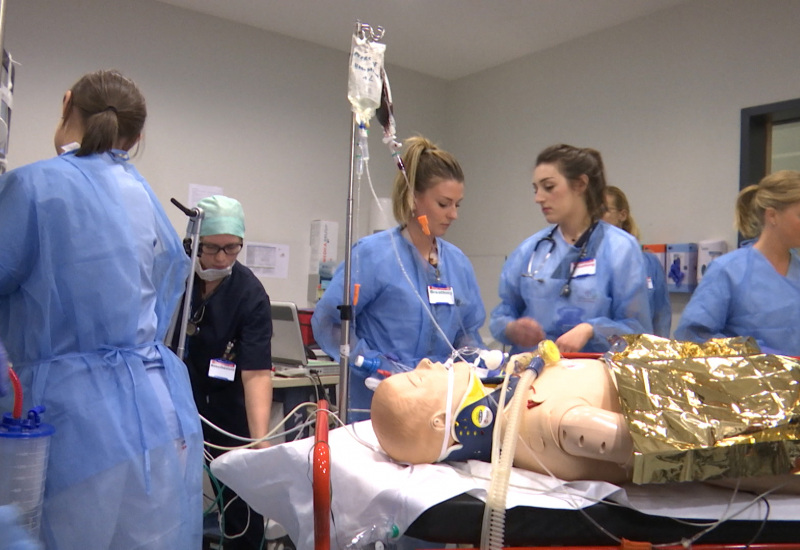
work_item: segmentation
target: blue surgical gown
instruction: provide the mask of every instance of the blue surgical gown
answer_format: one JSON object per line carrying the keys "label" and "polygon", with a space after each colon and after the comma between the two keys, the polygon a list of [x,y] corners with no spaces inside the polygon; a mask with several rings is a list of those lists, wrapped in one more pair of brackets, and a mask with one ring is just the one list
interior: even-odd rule
{"label": "blue surgical gown", "polygon": [[710,338],[745,336],[752,336],[765,352],[796,356],[800,356],[800,258],[796,252],[792,252],[787,276],[780,275],[761,252],[749,245],[718,257],[711,263],[683,312],[675,334],[675,339],[703,342]]}
{"label": "blue surgical gown", "polygon": [[650,309],[653,316],[652,320],[653,326],[653,334],[666,338],[670,338],[672,315],[671,304],[666,282],[665,268],[660,259],[654,254],[647,251],[643,251],[645,262],[646,272],[648,284],[648,293]]}
{"label": "blue surgical gown", "polygon": [[[502,270],[499,285],[500,304],[495,307],[490,316],[490,329],[493,336],[503,344],[512,344],[505,334],[507,324],[522,317],[534,318],[542,327],[546,338],[554,340],[582,322],[591,324],[595,332],[582,351],[587,352],[603,352],[609,350],[609,338],[624,334],[652,333],[652,320],[648,299],[644,260],[640,246],[634,237],[622,230],[600,220],[589,238],[584,259],[587,267],[577,272],[570,282],[571,291],[568,297],[561,296],[561,292],[569,277],[572,263],[579,259],[580,249],[565,241],[560,230],[553,231],[553,226],[547,227],[522,242],[508,258]],[[525,349],[512,345],[512,352],[517,353]],[[552,233],[553,242],[545,240]],[[593,268],[588,260],[594,260]]]}
{"label": "blue surgical gown", "polygon": [[162,343],[184,287],[190,264],[179,238],[148,184],[128,161],[123,151],[78,157],[70,153],[15,169],[0,178],[0,321],[0,335],[23,385],[25,410],[39,404],[47,407],[41,419],[55,427],[46,474],[41,533],[47,549],[106,548],[198,549],[202,542],[202,434],[185,365]]}
{"label": "blue surgical gown", "polygon": [[[439,277],[437,281],[434,267],[422,258],[412,243],[396,227],[359,240],[353,248],[351,258],[351,285],[360,284],[358,301],[355,306],[350,338],[351,362],[359,355],[366,357],[391,356],[404,366],[413,368],[424,358],[443,362],[451,355],[452,349],[467,346],[484,346],[479,331],[485,320],[485,312],[473,267],[461,250],[442,239],[437,239]],[[329,286],[316,306],[311,320],[315,340],[326,353],[338,361],[341,332],[341,319],[337,306],[342,303],[344,279],[344,264],[338,267]],[[366,376],[363,370],[350,367],[349,408],[364,411],[369,409],[372,393],[364,384]],[[428,293],[429,284],[453,289],[454,304],[429,304]],[[355,412],[348,416],[348,422],[369,417],[365,412]],[[439,329],[435,325],[428,312],[432,312]]]}

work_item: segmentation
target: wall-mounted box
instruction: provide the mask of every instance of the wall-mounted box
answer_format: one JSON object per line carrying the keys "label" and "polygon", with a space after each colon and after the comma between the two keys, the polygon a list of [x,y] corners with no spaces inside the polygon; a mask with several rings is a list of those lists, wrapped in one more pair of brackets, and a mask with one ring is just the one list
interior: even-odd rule
{"label": "wall-mounted box", "polygon": [[666,273],[667,287],[670,292],[692,292],[697,284],[697,273],[698,247],[697,243],[676,243],[678,244],[667,244],[667,260]]}
{"label": "wall-mounted box", "polygon": [[666,256],[667,244],[642,244],[642,250],[652,253],[660,259],[662,267],[666,274]]}
{"label": "wall-mounted box", "polygon": [[728,246],[726,241],[720,240],[707,240],[698,242],[698,265],[697,282],[699,283],[711,262],[716,258],[724,254],[728,251]]}

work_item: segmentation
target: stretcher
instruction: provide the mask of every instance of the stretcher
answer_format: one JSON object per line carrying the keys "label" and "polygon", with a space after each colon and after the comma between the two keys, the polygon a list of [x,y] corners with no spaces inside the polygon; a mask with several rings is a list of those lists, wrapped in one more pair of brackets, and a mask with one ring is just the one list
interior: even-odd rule
{"label": "stretcher", "polygon": [[[708,531],[694,541],[694,548],[715,544],[728,548],[744,548],[749,544],[773,544],[761,548],[800,548],[800,496],[771,494],[761,497],[698,483],[679,483],[654,486],[627,485],[620,487],[603,482],[564,482],[514,468],[511,475],[505,541],[507,546],[620,547],[622,539],[647,544],[684,544],[700,532]],[[364,531],[386,523],[387,517],[404,535],[431,542],[479,545],[483,495],[487,490],[490,465],[480,462],[402,466],[392,462],[379,451],[369,420],[329,431],[327,445],[330,450],[326,468],[330,471],[329,500],[331,505],[328,524],[330,548],[347,548]],[[314,440],[310,438],[262,450],[231,451],[212,462],[211,471],[259,513],[282,524],[299,550],[324,550],[325,546],[315,547],[313,494],[315,485],[313,472]]]}

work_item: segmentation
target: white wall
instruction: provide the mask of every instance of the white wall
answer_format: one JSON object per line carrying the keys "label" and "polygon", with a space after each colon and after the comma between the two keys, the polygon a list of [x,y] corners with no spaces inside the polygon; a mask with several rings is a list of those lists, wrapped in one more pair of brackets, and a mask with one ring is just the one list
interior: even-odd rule
{"label": "white wall", "polygon": [[[561,141],[602,151],[610,181],[626,190],[646,242],[681,242],[720,238],[735,244],[732,212],[738,186],[740,109],[800,96],[800,36],[796,31],[800,5],[796,0],[696,0],[454,82],[445,82],[391,66],[391,44],[386,48],[400,138],[422,132],[456,154],[464,165],[468,189],[459,220],[447,235],[473,259],[488,311],[495,305],[497,280],[504,256],[545,222],[533,202],[530,180],[534,158],[543,147]],[[171,196],[185,201],[188,184],[221,185],[245,204],[249,240],[291,245],[289,279],[262,279],[272,298],[305,304],[309,226],[312,219],[338,220],[343,245],[350,137],[350,113],[346,100],[347,54],[147,0],[8,0],[5,46],[20,63],[12,122],[9,163],[12,167],[52,155],[51,139],[63,93],[82,73],[102,67],[118,67],[137,81],[146,94],[150,111],[144,154],[135,162],[167,207],[180,234],[185,231],[185,221],[168,202]],[[387,196],[394,169],[374,129],[371,137],[372,175],[380,195]],[[687,297],[673,295],[677,316]],[[349,44],[351,29],[342,29],[342,40]]]}
{"label": "white wall", "polygon": [[[739,181],[740,109],[800,97],[800,36],[796,29],[800,16],[800,1],[698,0],[610,29],[451,83],[448,88],[448,144],[462,161],[468,180],[461,221],[453,226],[447,236],[462,247],[476,265],[487,311],[498,302],[496,288],[503,259],[521,240],[546,224],[532,198],[531,175],[536,154],[548,145],[560,142],[601,150],[610,181],[627,193],[644,242],[661,243],[723,239],[736,246],[733,212]],[[673,294],[674,328],[688,296]]]}
{"label": "white wall", "polygon": [[[248,240],[290,245],[289,277],[261,279],[273,300],[293,300],[306,306],[310,221],[320,219],[339,221],[339,259],[343,258],[346,202],[349,179],[351,116],[347,96],[348,54],[146,0],[11,0],[7,2],[5,47],[20,64],[17,75],[9,150],[10,168],[53,155],[52,137],[64,92],[84,73],[101,68],[118,68],[136,81],[145,94],[149,110],[144,149],[134,162],[156,191],[181,236],[186,232],[186,219],[168,200],[188,201],[188,184],[217,185],[244,203]],[[407,99],[395,111],[402,137],[420,132],[437,141],[443,141],[445,82],[388,65],[393,94]],[[380,196],[388,196],[395,168],[377,130],[371,130],[372,178]],[[352,28],[341,29],[344,47],[349,48]],[[368,213],[370,204],[365,200],[361,212]],[[366,216],[359,227],[366,232]],[[371,196],[365,187],[362,197]]]}

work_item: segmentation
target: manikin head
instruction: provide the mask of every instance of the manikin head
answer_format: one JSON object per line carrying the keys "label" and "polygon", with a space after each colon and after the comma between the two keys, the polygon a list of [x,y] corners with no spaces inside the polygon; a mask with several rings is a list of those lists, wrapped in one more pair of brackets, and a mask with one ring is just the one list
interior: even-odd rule
{"label": "manikin head", "polygon": [[[381,382],[375,391],[371,407],[371,419],[380,444],[387,453],[397,461],[415,464],[436,462],[440,456],[444,439],[448,437],[448,447],[451,439],[446,429],[447,416],[446,405],[449,380],[450,375],[444,365],[423,359],[414,370],[393,375]],[[466,363],[460,362],[452,365],[453,393],[451,412],[457,407],[467,387],[471,366]]]}

